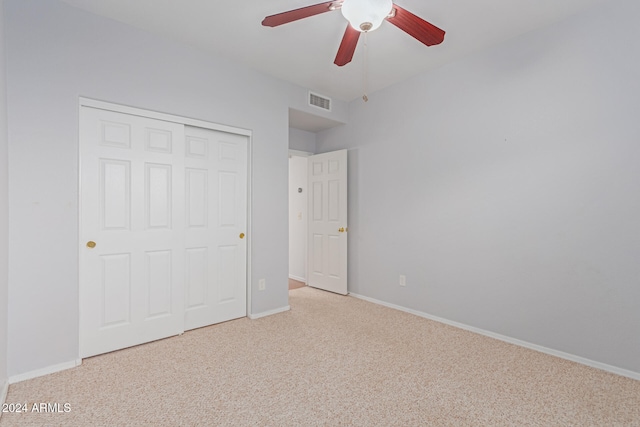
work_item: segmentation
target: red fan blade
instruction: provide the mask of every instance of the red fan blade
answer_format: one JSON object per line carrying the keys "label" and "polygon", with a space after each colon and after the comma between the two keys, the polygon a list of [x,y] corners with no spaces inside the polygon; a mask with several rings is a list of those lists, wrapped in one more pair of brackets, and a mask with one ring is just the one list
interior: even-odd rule
{"label": "red fan blade", "polygon": [[351,62],[361,33],[353,28],[350,24],[348,24],[341,43],[335,59],[334,63],[339,66],[343,66],[350,62]]}
{"label": "red fan blade", "polygon": [[262,25],[265,26],[273,27],[298,20],[316,15],[333,10],[330,6],[337,2],[335,1],[330,1],[289,11],[269,16],[268,16],[262,21]]}
{"label": "red fan blade", "polygon": [[394,4],[393,8],[395,12],[394,16],[385,18],[390,22],[425,45],[430,46],[440,44],[444,39],[445,31],[435,26],[406,10]]}

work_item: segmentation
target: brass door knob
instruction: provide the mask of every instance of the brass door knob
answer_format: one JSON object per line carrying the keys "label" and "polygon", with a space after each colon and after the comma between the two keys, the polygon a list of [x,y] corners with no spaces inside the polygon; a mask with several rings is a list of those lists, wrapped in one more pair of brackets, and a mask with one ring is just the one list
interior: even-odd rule
{"label": "brass door knob", "polygon": [[93,241],[89,241],[86,243],[86,247],[90,248],[91,249],[95,247],[96,245],[97,244]]}
{"label": "brass door knob", "polygon": [[242,239],[246,236],[245,235],[244,233],[240,233],[239,236],[240,239]]}
{"label": "brass door knob", "polygon": [[342,227],[339,229],[337,230],[342,233],[343,232],[346,230]]}

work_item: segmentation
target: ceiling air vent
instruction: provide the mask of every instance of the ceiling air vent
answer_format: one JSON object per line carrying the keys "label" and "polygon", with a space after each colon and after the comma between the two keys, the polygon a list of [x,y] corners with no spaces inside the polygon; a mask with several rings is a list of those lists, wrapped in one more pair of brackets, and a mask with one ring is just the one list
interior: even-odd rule
{"label": "ceiling air vent", "polygon": [[309,105],[317,107],[327,111],[331,111],[331,99],[322,96],[314,93],[313,92],[309,92]]}

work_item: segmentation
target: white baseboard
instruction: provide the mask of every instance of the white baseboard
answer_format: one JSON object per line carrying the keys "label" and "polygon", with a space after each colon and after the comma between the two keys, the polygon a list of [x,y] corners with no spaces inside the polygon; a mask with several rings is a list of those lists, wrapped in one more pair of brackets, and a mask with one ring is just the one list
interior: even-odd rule
{"label": "white baseboard", "polygon": [[306,278],[304,278],[289,274],[289,279],[292,279],[297,281],[302,282],[306,284]]}
{"label": "white baseboard", "polygon": [[567,353],[524,341],[492,332],[457,322],[442,318],[418,311],[353,293],[348,293],[353,297],[418,316],[441,323],[445,324],[476,333],[522,347],[530,349],[595,368],[640,381],[640,373],[628,370]]}
{"label": "white baseboard", "polygon": [[76,367],[81,365],[83,359],[77,359],[71,361],[49,366],[47,367],[9,377],[8,383],[11,384],[31,379]]}
{"label": "white baseboard", "polygon": [[253,320],[272,315],[288,311],[290,310],[290,306],[288,304],[287,306],[272,310],[255,314],[250,314],[248,315],[249,319]]}

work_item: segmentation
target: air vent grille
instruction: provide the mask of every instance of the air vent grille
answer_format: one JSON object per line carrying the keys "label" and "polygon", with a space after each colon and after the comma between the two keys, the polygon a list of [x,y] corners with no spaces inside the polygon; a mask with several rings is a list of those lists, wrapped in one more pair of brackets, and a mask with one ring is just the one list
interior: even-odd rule
{"label": "air vent grille", "polygon": [[309,105],[317,107],[327,111],[331,111],[331,99],[322,96],[314,93],[313,92],[309,92]]}

